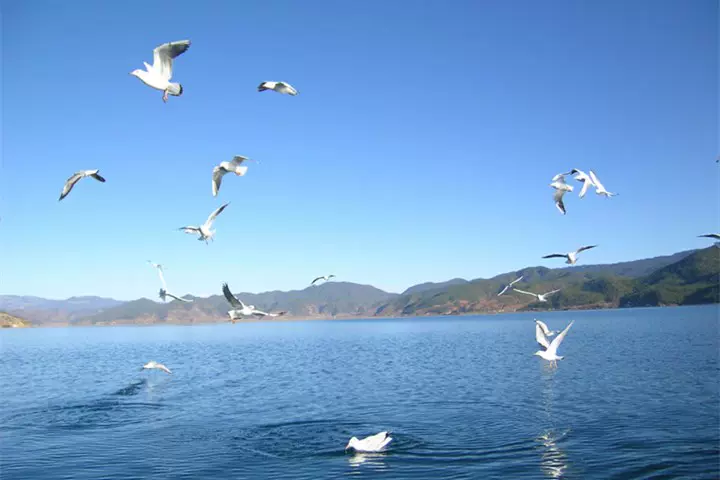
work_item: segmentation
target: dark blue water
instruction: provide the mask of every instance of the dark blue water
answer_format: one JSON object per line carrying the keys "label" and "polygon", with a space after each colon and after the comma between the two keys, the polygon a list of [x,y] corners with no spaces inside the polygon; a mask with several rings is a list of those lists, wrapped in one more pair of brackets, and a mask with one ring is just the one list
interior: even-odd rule
{"label": "dark blue water", "polygon": [[[184,478],[336,478],[347,475],[393,478],[717,478],[720,474],[719,310],[717,306],[558,313],[537,315],[556,330],[575,320],[559,352],[566,357],[554,371],[535,352],[533,315],[389,320],[254,323],[185,327],[174,326],[0,330],[0,478],[13,479]],[[350,436],[363,436],[389,429],[395,439],[385,454],[358,456],[342,451]],[[173,375],[138,370],[148,360],[162,361],[173,370]]]}

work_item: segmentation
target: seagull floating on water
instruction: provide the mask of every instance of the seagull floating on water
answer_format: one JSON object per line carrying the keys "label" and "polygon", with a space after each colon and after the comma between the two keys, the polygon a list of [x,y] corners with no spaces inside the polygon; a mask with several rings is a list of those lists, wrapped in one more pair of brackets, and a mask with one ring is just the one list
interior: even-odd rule
{"label": "seagull floating on water", "polygon": [[540,328],[545,336],[549,337],[554,335],[558,332],[549,330],[548,326],[543,322],[539,320],[535,319],[536,326]]}
{"label": "seagull floating on water", "polygon": [[213,196],[217,196],[220,188],[223,176],[228,173],[234,173],[238,176],[244,176],[248,168],[247,166],[241,166],[242,161],[248,160],[248,157],[237,155],[230,161],[224,161],[213,168],[212,185],[212,190]]}
{"label": "seagull floating on water", "polygon": [[209,239],[214,241],[214,238],[216,231],[211,229],[213,223],[217,216],[228,206],[230,202],[227,202],[210,214],[205,223],[199,227],[193,226],[187,226],[178,228],[188,234],[198,234],[199,236],[198,240],[203,241],[203,239],[207,245],[207,240]]}
{"label": "seagull floating on water", "polygon": [[68,195],[73,188],[76,183],[81,179],[87,177],[91,177],[99,181],[104,183],[106,181],[103,177],[98,174],[99,170],[95,169],[96,170],[85,170],[79,171],[75,173],[70,177],[66,181],[58,201],[60,201]]}
{"label": "seagull floating on water", "polygon": [[298,91],[287,82],[280,81],[276,82],[271,81],[267,81],[261,83],[258,87],[258,91],[261,92],[267,90],[274,90],[274,91],[282,94],[286,94],[294,96],[298,94]]}
{"label": "seagull floating on water", "polygon": [[548,342],[540,327],[536,324],[536,340],[540,346],[544,347],[546,350],[539,350],[533,354],[550,362],[550,364],[557,366],[557,361],[562,359],[565,357],[557,355],[557,350],[571,326],[574,324],[574,319],[563,331],[554,338],[552,342]]}
{"label": "seagull floating on water", "polygon": [[595,186],[596,190],[596,194],[603,195],[607,198],[618,195],[617,193],[608,192],[599,180],[595,174],[591,169],[589,173],[591,179]]}
{"label": "seagull floating on water", "polygon": [[172,75],[172,69],[173,59],[185,52],[190,46],[190,40],[180,40],[182,41],[171,42],[160,45],[153,50],[153,65],[143,62],[147,70],[137,69],[129,73],[138,78],[147,85],[153,88],[164,92],[162,99],[167,103],[168,95],[179,96],[183,94],[183,86],[179,83],[174,83],[170,82]]}
{"label": "seagull floating on water", "polygon": [[194,301],[190,299],[185,299],[172,294],[166,291],[166,289],[162,288],[161,288],[159,292],[159,298],[160,298],[164,301],[166,301],[166,297],[170,297],[176,300],[183,302],[190,303]]}
{"label": "seagull floating on water", "polygon": [[585,246],[580,248],[574,252],[570,252],[565,254],[552,254],[541,257],[545,259],[548,258],[566,258],[566,264],[574,265],[577,260],[577,255],[583,251],[593,248],[597,247],[597,245],[593,245],[589,246]]}
{"label": "seagull floating on water", "polygon": [[326,281],[326,282],[331,278],[335,277],[335,275],[331,274],[332,275],[320,276],[314,279],[311,283],[311,285],[314,285],[317,281],[322,280]]}
{"label": "seagull floating on water", "polygon": [[579,198],[583,198],[586,194],[587,191],[590,186],[595,186],[593,180],[586,173],[582,171],[577,169],[573,169],[569,174],[577,174],[574,179],[583,183],[582,188],[579,194]]}
{"label": "seagull floating on water", "polygon": [[223,283],[222,291],[226,299],[231,305],[233,309],[227,312],[233,324],[238,319],[242,317],[255,315],[259,317],[268,316],[277,316],[284,315],[286,312],[275,314],[268,313],[255,309],[255,305],[245,305],[243,302],[233,295],[229,288],[227,283]]}
{"label": "seagull floating on water", "polygon": [[559,289],[553,290],[549,292],[542,294],[537,294],[517,289],[513,288],[513,290],[518,292],[536,297],[539,302],[546,302],[547,300],[546,296],[547,297],[561,290]]}
{"label": "seagull floating on water", "polygon": [[566,214],[566,209],[563,201],[563,197],[565,193],[573,191],[573,187],[565,182],[565,176],[570,172],[558,174],[554,176],[550,185],[552,187],[556,190],[553,196],[554,201],[556,206],[560,212],[564,215]]}
{"label": "seagull floating on water", "polygon": [[158,369],[163,371],[169,374],[173,374],[172,373],[166,366],[155,361],[150,361],[141,368],[141,370],[148,369]]}
{"label": "seagull floating on water", "polygon": [[357,452],[378,452],[382,450],[392,441],[392,437],[389,436],[389,432],[384,431],[377,434],[369,436],[361,440],[356,437],[352,437],[345,448],[345,452],[352,447]]}
{"label": "seagull floating on water", "polygon": [[506,285],[504,287],[498,295],[499,296],[500,296],[506,292],[512,285],[522,280],[524,277],[522,274],[520,277]]}

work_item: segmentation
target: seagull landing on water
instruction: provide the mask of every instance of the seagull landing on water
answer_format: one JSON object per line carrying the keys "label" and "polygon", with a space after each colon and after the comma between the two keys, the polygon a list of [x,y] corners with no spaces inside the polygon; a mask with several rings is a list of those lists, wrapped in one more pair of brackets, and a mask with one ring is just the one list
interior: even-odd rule
{"label": "seagull landing on water", "polygon": [[389,436],[389,432],[385,431],[365,438],[361,440],[356,437],[351,438],[345,448],[345,451],[352,448],[357,452],[378,452],[382,450],[392,441],[392,437]]}
{"label": "seagull landing on water", "polygon": [[68,195],[73,188],[76,183],[81,179],[87,177],[91,177],[99,181],[104,183],[106,181],[103,177],[98,174],[99,170],[95,169],[96,170],[85,170],[79,171],[75,173],[70,177],[66,181],[58,201],[60,201]]}
{"label": "seagull landing on water", "polygon": [[525,277],[521,275],[520,277],[506,285],[504,287],[498,294],[498,296],[500,296],[504,294],[511,286],[520,281]]}
{"label": "seagull landing on water", "polygon": [[541,329],[543,334],[548,337],[553,336],[558,332],[554,331],[551,331],[545,323],[539,320],[535,319],[536,327],[540,328]]}
{"label": "seagull landing on water", "polygon": [[554,338],[552,342],[548,342],[540,327],[536,324],[536,340],[540,346],[545,348],[545,350],[539,350],[533,354],[550,362],[550,364],[557,366],[557,361],[562,359],[565,357],[557,355],[557,349],[564,339],[568,331],[575,321],[573,320],[563,331]]}
{"label": "seagull landing on water", "polygon": [[213,223],[217,216],[228,206],[230,202],[227,202],[210,214],[205,223],[201,226],[187,226],[178,228],[188,234],[198,234],[199,236],[198,240],[203,241],[203,239],[207,245],[207,240],[209,239],[214,241],[215,231],[211,229]]}
{"label": "seagull landing on water", "polygon": [[164,365],[154,361],[150,361],[141,368],[141,371],[145,369],[156,369],[161,370],[169,374],[173,373]]}
{"label": "seagull landing on water", "polygon": [[569,174],[576,174],[574,179],[583,183],[582,189],[579,194],[579,198],[583,198],[586,194],[587,191],[590,186],[595,186],[595,184],[591,178],[586,173],[582,171],[577,169],[573,169]]}
{"label": "seagull landing on water", "polygon": [[543,294],[537,294],[517,289],[513,288],[514,291],[532,296],[536,297],[539,302],[545,302],[547,301],[547,297],[561,290],[557,289]]}
{"label": "seagull landing on water", "polygon": [[574,265],[577,261],[577,255],[583,251],[597,247],[597,245],[593,245],[589,246],[585,246],[580,248],[574,252],[570,252],[565,254],[552,254],[541,257],[545,259],[550,258],[566,258],[566,264]]}
{"label": "seagull landing on water", "polygon": [[166,291],[166,289],[162,288],[161,288],[159,292],[159,298],[160,298],[164,301],[166,301],[166,297],[170,297],[178,301],[189,303],[193,302],[193,300],[187,299],[185,299],[181,297],[176,296]]}
{"label": "seagull landing on water", "polygon": [[273,90],[276,92],[283,94],[287,94],[292,96],[296,96],[299,92],[287,82],[280,81],[276,82],[271,81],[267,81],[262,83],[258,87],[258,91],[261,92],[267,90]]}
{"label": "seagull landing on water", "polygon": [[311,282],[311,286],[313,285],[320,280],[327,281],[325,282],[329,281],[330,278],[334,278],[336,276],[332,274],[331,275],[321,276],[320,276],[316,278]]}
{"label": "seagull landing on water", "polygon": [[153,65],[143,62],[147,70],[137,69],[129,73],[138,78],[147,85],[153,88],[164,92],[162,99],[167,103],[168,95],[179,96],[183,94],[183,86],[179,83],[171,83],[173,59],[185,52],[190,46],[190,40],[183,40],[179,41],[166,43],[157,47],[153,51]]}
{"label": "seagull landing on water", "polygon": [[617,193],[608,192],[599,180],[595,174],[591,169],[589,174],[595,186],[597,195],[603,195],[607,198],[618,195]]}
{"label": "seagull landing on water", "polygon": [[565,193],[573,191],[573,187],[569,185],[565,182],[565,176],[570,172],[557,174],[553,177],[550,186],[556,190],[553,196],[554,201],[556,206],[560,212],[564,215],[566,214],[566,209],[563,201],[563,197]]}
{"label": "seagull landing on water", "polygon": [[246,160],[250,160],[248,158],[237,154],[231,161],[224,161],[213,168],[212,185],[212,190],[213,196],[217,196],[220,188],[223,176],[228,173],[233,173],[238,176],[244,176],[248,168],[247,166],[241,166],[241,163]]}

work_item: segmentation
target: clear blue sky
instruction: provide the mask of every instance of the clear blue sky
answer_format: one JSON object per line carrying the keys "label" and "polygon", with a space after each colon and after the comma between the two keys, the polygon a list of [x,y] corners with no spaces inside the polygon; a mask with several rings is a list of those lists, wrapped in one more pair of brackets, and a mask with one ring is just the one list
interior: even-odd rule
{"label": "clear blue sky", "polygon": [[[562,260],[541,260],[542,255],[590,244],[601,245],[580,258],[585,264],[624,261],[710,245],[696,235],[720,230],[718,115],[718,2],[713,0],[553,1],[339,1],[127,2],[2,0],[2,166],[0,178],[0,293],[63,298],[74,295],[98,295],[124,299],[155,297],[160,282],[146,260],[164,263],[171,292],[204,295],[218,293],[224,280],[236,291],[303,289],[314,276],[332,272],[341,280],[365,283],[396,292],[418,282],[490,276],[532,265],[562,266]],[[161,95],[127,73],[151,60],[155,45],[190,38],[193,46],[174,63],[174,80],[184,84],[184,94],[163,104]],[[567,216],[561,216],[552,204],[551,176],[571,168],[594,169],[607,188],[621,195],[608,200],[590,193],[581,201],[576,191],[566,197]],[[226,176],[218,198],[211,196],[211,168],[238,153],[255,158],[245,178]],[[233,202],[216,221],[217,238],[209,247],[176,228],[201,222],[223,201]],[[107,183],[82,180],[64,201],[57,201],[64,182],[75,170],[99,168]],[[263,80],[286,80],[301,91],[297,98],[255,90]]]}

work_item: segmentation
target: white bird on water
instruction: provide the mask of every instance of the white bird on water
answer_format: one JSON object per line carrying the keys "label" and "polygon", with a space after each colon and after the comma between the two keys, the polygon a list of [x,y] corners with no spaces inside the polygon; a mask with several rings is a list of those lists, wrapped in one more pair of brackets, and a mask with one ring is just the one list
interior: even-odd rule
{"label": "white bird on water", "polygon": [[607,198],[618,195],[617,193],[608,192],[599,180],[595,174],[591,169],[589,174],[595,186],[597,195],[603,195]]}
{"label": "white bird on water", "polygon": [[351,438],[345,448],[345,451],[352,448],[357,452],[378,452],[382,450],[392,441],[392,437],[389,436],[389,432],[384,431],[377,434],[369,436],[361,440],[356,437]]}
{"label": "white bird on water", "polygon": [[557,366],[557,361],[562,359],[565,357],[557,355],[557,349],[564,339],[568,331],[575,321],[573,319],[568,326],[549,343],[548,342],[540,327],[536,324],[536,340],[540,346],[544,347],[546,350],[539,350],[533,354],[550,362],[550,364]]}
{"label": "white bird on water", "polygon": [[152,261],[148,260],[146,261],[152,266],[157,269],[160,280],[164,289],[167,289],[166,281],[165,281],[163,273],[163,265],[154,263]]}
{"label": "white bird on water", "polygon": [[96,170],[82,170],[75,173],[70,177],[66,181],[58,201],[60,201],[68,195],[73,188],[76,183],[81,179],[87,177],[91,177],[99,181],[104,183],[106,181],[103,177],[98,174],[99,170],[95,169]]}
{"label": "white bird on water", "polygon": [[561,290],[559,289],[553,290],[549,292],[542,294],[537,294],[517,289],[513,288],[514,291],[536,297],[539,302],[546,302],[547,300],[546,296],[547,297]]}
{"label": "white bird on water", "polygon": [[574,265],[577,261],[577,257],[579,253],[586,250],[597,247],[597,245],[593,245],[589,246],[584,246],[580,248],[574,252],[571,252],[563,254],[552,254],[541,257],[545,259],[550,258],[566,258],[566,264]]}
{"label": "white bird on water", "polygon": [[563,201],[563,197],[565,193],[573,191],[573,187],[565,182],[565,177],[569,172],[555,175],[552,179],[550,186],[556,190],[553,196],[554,201],[556,206],[560,212],[564,215],[566,214],[566,209]]}
{"label": "white bird on water", "polygon": [[516,283],[522,280],[524,277],[522,274],[520,277],[506,285],[504,287],[498,295],[499,296],[503,295],[510,287]]}
{"label": "white bird on water", "polygon": [[220,188],[223,176],[228,173],[233,173],[237,176],[244,176],[248,168],[247,166],[242,166],[241,163],[246,160],[248,160],[248,157],[237,155],[230,161],[224,161],[213,168],[212,185],[212,190],[213,196],[217,196]]}
{"label": "white bird on water", "polygon": [[172,294],[166,291],[166,289],[162,288],[161,288],[159,292],[159,298],[160,298],[164,301],[166,301],[166,297],[170,297],[178,301],[189,303],[193,302],[193,300],[189,299],[185,299]]}
{"label": "white bird on water", "polygon": [[539,320],[535,319],[536,326],[537,326],[541,329],[545,336],[549,337],[554,335],[558,332],[549,330],[548,326],[543,322]]}
{"label": "white bird on water", "polygon": [[287,82],[279,81],[275,82],[271,81],[266,81],[261,83],[258,87],[258,91],[261,92],[267,90],[272,90],[279,93],[294,96],[298,95],[298,91]]}
{"label": "white bird on water", "polygon": [[569,174],[576,174],[574,179],[583,183],[582,189],[579,194],[579,198],[583,198],[586,194],[587,191],[590,186],[595,186],[593,180],[586,173],[582,171],[577,169],[573,169]]}
{"label": "white bird on water", "polygon": [[150,361],[141,368],[141,370],[148,369],[158,369],[163,371],[169,374],[173,374],[172,373],[166,366],[155,361]]}
{"label": "white bird on water", "polygon": [[255,315],[259,317],[268,316],[277,316],[284,315],[286,312],[275,314],[271,314],[255,309],[255,305],[246,305],[240,300],[232,294],[227,283],[223,283],[222,291],[226,299],[231,305],[233,309],[227,312],[233,324],[238,319],[242,317]]}
{"label": "white bird on water", "polygon": [[143,62],[147,70],[137,69],[129,73],[138,78],[147,85],[153,88],[164,92],[162,99],[167,103],[168,95],[179,96],[183,94],[183,86],[179,83],[174,83],[170,82],[172,75],[172,69],[173,59],[185,52],[190,46],[191,42],[188,40],[181,40],[160,45],[153,50],[153,65]]}
{"label": "white bird on water", "polygon": [[212,225],[217,216],[228,206],[230,202],[227,202],[210,214],[205,223],[199,227],[195,226],[185,226],[178,229],[190,234],[198,234],[199,236],[198,240],[207,242],[208,239],[213,240],[213,242],[216,231],[211,229]]}
{"label": "white bird on water", "polygon": [[335,277],[335,275],[331,274],[329,275],[316,277],[311,283],[311,287],[313,285],[320,280],[329,281],[329,279]]}

